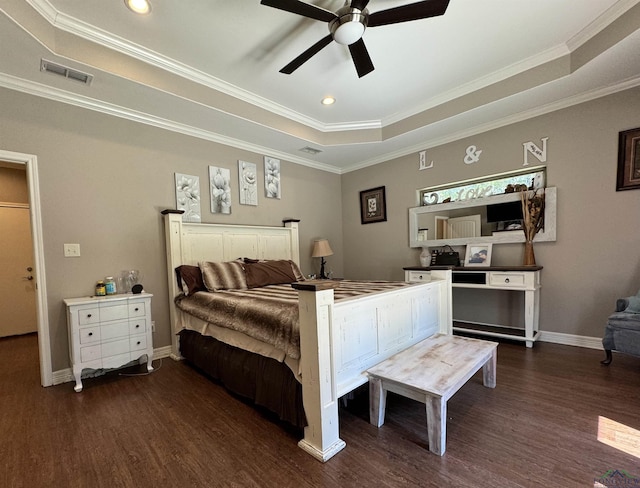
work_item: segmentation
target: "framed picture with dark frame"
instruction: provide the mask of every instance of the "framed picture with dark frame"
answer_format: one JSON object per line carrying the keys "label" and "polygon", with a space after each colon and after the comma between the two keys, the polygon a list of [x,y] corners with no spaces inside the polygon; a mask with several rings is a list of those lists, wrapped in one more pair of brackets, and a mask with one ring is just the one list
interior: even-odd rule
{"label": "framed picture with dark frame", "polygon": [[617,182],[616,191],[632,189],[640,189],[640,128],[619,132],[618,164],[617,173]]}
{"label": "framed picture with dark frame", "polygon": [[488,267],[491,265],[492,243],[479,243],[477,244],[469,244],[466,248],[466,254],[463,266],[483,266]]}
{"label": "framed picture with dark frame", "polygon": [[361,223],[364,224],[387,221],[385,190],[385,186],[362,191],[360,193]]}

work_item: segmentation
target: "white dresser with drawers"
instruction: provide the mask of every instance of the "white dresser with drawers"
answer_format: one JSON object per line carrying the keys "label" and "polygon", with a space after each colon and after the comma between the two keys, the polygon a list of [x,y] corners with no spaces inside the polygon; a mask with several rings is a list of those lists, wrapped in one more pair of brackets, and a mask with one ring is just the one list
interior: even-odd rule
{"label": "white dresser with drawers", "polygon": [[76,383],[74,388],[76,392],[82,391],[81,373],[85,369],[111,369],[121,367],[146,355],[147,359],[147,368],[150,373],[153,369],[152,364],[153,351],[151,317],[151,294],[146,293],[136,294],[126,294],[101,297],[95,296],[65,299],[69,337],[70,358]]}

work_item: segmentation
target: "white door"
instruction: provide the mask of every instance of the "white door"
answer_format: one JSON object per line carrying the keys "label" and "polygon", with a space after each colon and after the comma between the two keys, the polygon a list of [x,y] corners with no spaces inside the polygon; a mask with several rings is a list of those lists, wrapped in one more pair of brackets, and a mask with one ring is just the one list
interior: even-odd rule
{"label": "white door", "polygon": [[470,215],[461,217],[453,218],[448,219],[448,233],[447,238],[454,238],[477,237],[481,236],[481,215]]}
{"label": "white door", "polygon": [[20,207],[7,207],[1,206],[0,211],[0,262],[0,325],[0,337],[37,332],[37,326],[35,292],[35,278],[32,272],[33,268],[33,253],[29,209]]}

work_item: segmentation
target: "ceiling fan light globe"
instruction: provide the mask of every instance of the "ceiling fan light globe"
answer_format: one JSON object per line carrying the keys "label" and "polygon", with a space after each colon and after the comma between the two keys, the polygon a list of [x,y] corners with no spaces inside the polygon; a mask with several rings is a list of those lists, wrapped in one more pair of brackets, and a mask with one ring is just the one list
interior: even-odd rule
{"label": "ceiling fan light globe", "polygon": [[143,14],[141,15],[148,14],[151,10],[151,3],[147,0],[125,0],[124,2],[127,7],[134,12],[138,14]]}
{"label": "ceiling fan light globe", "polygon": [[343,45],[350,45],[358,41],[363,35],[365,28],[364,24],[358,21],[348,21],[348,22],[340,24],[333,33],[333,37],[336,42]]}

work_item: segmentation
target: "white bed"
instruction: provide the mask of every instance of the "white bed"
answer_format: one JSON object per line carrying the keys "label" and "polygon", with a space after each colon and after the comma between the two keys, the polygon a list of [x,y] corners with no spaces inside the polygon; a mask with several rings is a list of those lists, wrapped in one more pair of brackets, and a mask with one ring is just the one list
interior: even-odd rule
{"label": "white bed", "polygon": [[[404,287],[395,291],[374,294],[333,303],[333,288],[340,285],[339,281],[305,281],[292,285],[299,290],[300,334],[300,368],[304,409],[308,423],[299,446],[318,460],[326,461],[346,446],[339,436],[338,399],[366,382],[365,370],[396,353],[436,333],[452,334],[451,309],[451,271],[432,272],[432,281]],[[165,213],[166,251],[172,333],[172,350],[174,359],[181,359],[177,333],[182,329],[181,311],[174,305],[174,298],[182,292],[176,282],[174,269],[183,264],[195,265],[203,261],[230,261],[242,256],[263,259],[290,259],[299,264],[298,221],[286,221],[283,227],[183,223],[179,213]]]}

